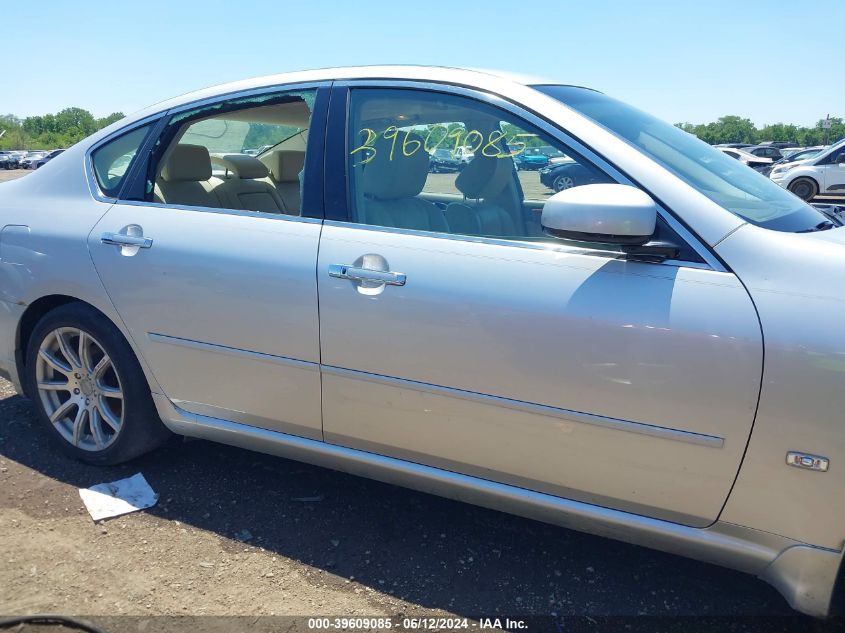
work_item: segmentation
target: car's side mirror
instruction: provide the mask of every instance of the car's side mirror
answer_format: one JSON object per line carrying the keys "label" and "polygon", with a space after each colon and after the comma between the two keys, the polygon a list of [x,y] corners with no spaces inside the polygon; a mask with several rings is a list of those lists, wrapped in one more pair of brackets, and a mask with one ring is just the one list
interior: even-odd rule
{"label": "car's side mirror", "polygon": [[657,205],[649,195],[634,186],[618,184],[588,184],[562,190],[549,198],[546,202],[541,215],[541,223],[545,231],[555,237],[578,241],[623,245],[641,245],[649,241],[655,232],[657,217]]}
{"label": "car's side mirror", "polygon": [[845,152],[843,152],[837,155],[835,162],[838,163],[841,167],[845,162]]}

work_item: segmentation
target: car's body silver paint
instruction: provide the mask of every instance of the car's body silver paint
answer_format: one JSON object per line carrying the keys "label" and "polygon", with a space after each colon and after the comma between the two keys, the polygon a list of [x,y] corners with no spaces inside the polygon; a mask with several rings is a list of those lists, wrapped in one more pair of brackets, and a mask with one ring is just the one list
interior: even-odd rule
{"label": "car's body silver paint", "polygon": [[[3,343],[0,347],[14,352],[18,345],[18,322],[23,310],[38,299],[49,296],[67,296],[87,302],[108,317],[131,342],[132,337],[112,303],[92,265],[87,245],[79,241],[108,210],[112,204],[92,199],[86,181],[84,164],[85,146],[81,142],[60,155],[63,160],[53,159],[25,178],[5,183],[0,190],[0,224],[26,225],[29,229],[26,235],[18,234],[14,249],[14,261],[0,261],[0,300],[17,307],[11,309],[19,319],[11,327],[2,329]],[[19,392],[23,390],[13,357],[9,357],[11,364],[6,368]],[[161,391],[157,381],[141,357],[141,365],[152,391]],[[6,218],[17,218],[9,223]],[[27,182],[33,176],[40,177]]]}
{"label": "car's body silver paint", "polygon": [[[528,481],[542,491],[704,527],[717,519],[735,477],[751,428],[758,395],[763,349],[757,316],[746,291],[732,273],[627,261],[556,250],[530,249],[360,229],[328,221],[322,232],[318,265],[321,363],[325,365],[612,418],[723,438],[724,446],[716,450],[560,420],[554,416],[508,410],[486,403],[416,391],[396,384],[376,384],[351,375],[323,376],[323,430],[327,441],[455,469],[503,481]],[[328,277],[331,264],[352,264],[365,253],[377,253],[408,278],[403,287],[385,287],[377,294],[362,294],[354,282]]]}
{"label": "car's body silver paint", "polygon": [[[750,227],[606,130],[533,88],[489,74],[453,69],[414,67],[368,67],[311,71],[254,79],[202,90],[151,107],[118,122],[73,147],[26,178],[0,185],[0,225],[29,226],[34,237],[15,243],[15,260],[0,263],[0,369],[19,384],[10,351],[15,349],[18,319],[27,305],[43,296],[61,294],[88,301],[118,326],[137,353],[163,419],[174,431],[259,449],[383,479],[686,555],[755,573],[774,584],[797,609],[820,616],[827,611],[843,540],[843,508],[834,502],[843,489],[836,465],[843,455],[841,421],[843,409],[835,379],[842,352],[828,333],[841,330],[835,311],[841,308],[842,247],[824,248],[825,234],[800,237],[820,246],[797,249],[789,258],[778,257],[796,245],[788,236]],[[717,252],[748,287],[760,311],[767,346],[766,377],[758,421],[734,490],[719,520],[706,530],[534,492],[385,457],[175,410],[147,365],[139,345],[108,298],[80,239],[111,206],[108,198],[93,201],[86,154],[93,144],[138,122],[205,99],[303,82],[347,81],[351,85],[367,79],[459,87],[507,97],[566,129],[643,187],[665,207],[677,214],[706,244],[719,245]],[[829,473],[815,473],[785,466],[785,449],[813,450],[832,459]],[[691,244],[697,242],[678,221],[668,219]],[[707,253],[710,269],[725,270],[718,259]],[[803,303],[816,312],[812,320],[800,308]],[[824,283],[813,282],[821,271]],[[723,449],[701,448],[715,454]],[[774,286],[787,279],[784,289]]]}
{"label": "car's body silver paint", "polygon": [[612,418],[552,407],[485,394],[418,382],[335,367],[328,365],[322,365],[321,369],[324,374],[332,374],[362,380],[391,385],[424,393],[430,393],[465,399],[472,402],[479,402],[503,408],[549,416],[570,421],[659,438],[715,448],[721,448],[724,444],[724,438],[648,424],[640,422]]}
{"label": "car's body silver paint", "polygon": [[643,241],[651,239],[654,233],[659,210],[653,199],[639,188],[628,185],[620,185],[615,184],[589,184],[562,190],[549,198],[543,208],[540,225],[551,232],[588,234],[602,231],[607,234],[641,238]]}
{"label": "car's body silver paint", "polygon": [[[201,403],[276,421],[272,428],[322,440],[319,375],[311,367],[320,361],[316,279],[313,273],[321,229],[320,222],[304,222],[290,215],[209,213],[184,209],[176,210],[160,205],[125,205],[118,202],[92,230],[89,240],[90,254],[107,290],[130,330],[136,333],[135,341],[166,395],[176,400]],[[101,234],[132,224],[142,226],[144,236],[154,239],[154,247],[131,256],[122,256],[120,247],[101,243]],[[300,366],[269,361],[274,356],[302,361]],[[250,356],[224,353],[228,348],[260,353]],[[211,344],[201,347],[178,344],[186,340]],[[184,289],[191,288],[191,301],[183,301]]]}
{"label": "car's body silver paint", "polygon": [[[845,272],[845,227],[811,234],[780,233],[746,225],[722,242],[717,249],[743,280],[759,311],[766,344],[764,375],[759,407],[752,438],[735,486],[722,515],[726,520],[767,530],[818,545],[840,549],[845,539],[845,504],[838,502],[845,487],[845,356],[843,276]],[[799,451],[829,457],[830,469],[823,473],[787,467],[784,460],[788,451]]]}
{"label": "car's body silver paint", "polygon": [[835,550],[809,546],[778,535],[721,521],[702,529],[619,511],[395,458],[266,430],[181,410],[165,397],[159,396],[155,400],[161,417],[174,432],[302,461],[546,522],[564,527],[653,548],[754,574],[777,587],[793,607],[811,615],[826,616],[842,554]]}

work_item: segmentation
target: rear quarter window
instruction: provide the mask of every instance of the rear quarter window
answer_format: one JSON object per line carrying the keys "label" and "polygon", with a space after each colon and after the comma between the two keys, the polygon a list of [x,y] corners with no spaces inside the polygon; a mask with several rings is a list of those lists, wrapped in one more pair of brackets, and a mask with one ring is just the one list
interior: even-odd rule
{"label": "rear quarter window", "polygon": [[152,125],[145,125],[119,136],[99,147],[92,154],[92,164],[95,177],[103,194],[109,196],[117,196],[129,171],[131,165],[146,137]]}

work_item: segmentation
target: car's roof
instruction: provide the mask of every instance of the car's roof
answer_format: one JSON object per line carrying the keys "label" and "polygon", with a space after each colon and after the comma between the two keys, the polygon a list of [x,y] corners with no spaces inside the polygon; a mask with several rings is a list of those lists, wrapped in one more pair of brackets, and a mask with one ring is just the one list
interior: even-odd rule
{"label": "car's roof", "polygon": [[460,85],[485,89],[506,89],[507,85],[522,86],[563,84],[550,79],[503,71],[415,65],[375,65],[371,66],[337,67],[300,71],[257,77],[209,87],[188,93],[153,105],[131,115],[133,119],[200,100],[227,94],[276,85],[310,82],[370,79],[422,81]]}

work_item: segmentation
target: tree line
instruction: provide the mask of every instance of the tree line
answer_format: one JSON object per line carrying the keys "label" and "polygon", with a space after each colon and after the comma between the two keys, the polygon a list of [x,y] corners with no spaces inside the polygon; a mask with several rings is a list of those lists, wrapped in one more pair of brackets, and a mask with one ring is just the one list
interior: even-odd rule
{"label": "tree line", "polygon": [[760,143],[766,141],[793,143],[797,146],[812,146],[824,144],[826,140],[829,144],[845,137],[845,124],[841,117],[830,117],[830,130],[825,130],[821,118],[813,127],[808,127],[779,123],[766,125],[758,129],[749,119],[731,115],[721,117],[717,121],[705,124],[677,123],[676,126],[710,144],[727,143]]}
{"label": "tree line", "polygon": [[[71,106],[55,114],[27,117],[22,119],[13,115],[0,115],[0,132],[6,131],[0,139],[0,149],[43,149],[66,148],[98,130],[122,118],[124,113],[117,112],[102,118],[96,118],[87,110]],[[780,141],[793,143],[799,146],[812,146],[835,141],[845,137],[845,123],[841,117],[831,117],[831,129],[825,130],[820,119],[812,128],[790,124],[776,123],[757,128],[751,120],[740,116],[730,115],[721,117],[717,121],[704,124],[677,123],[676,126],[710,144],[727,143],[758,143],[766,141]],[[451,130],[445,129],[442,133],[447,134]]]}
{"label": "tree line", "polygon": [[5,132],[0,139],[0,149],[46,149],[67,148],[100,129],[124,117],[123,113],[117,112],[102,118],[96,118],[87,110],[71,106],[55,114],[27,117],[22,119],[13,115],[0,115],[0,133]]}

